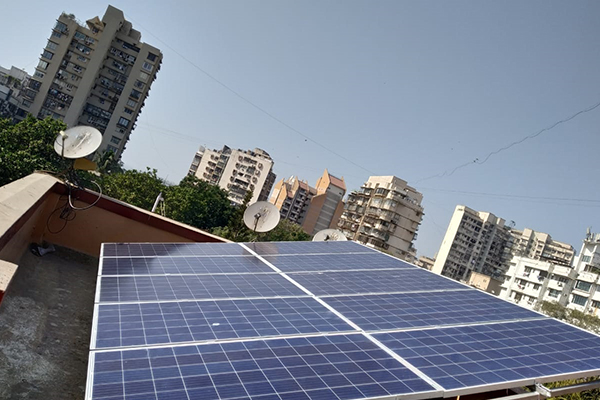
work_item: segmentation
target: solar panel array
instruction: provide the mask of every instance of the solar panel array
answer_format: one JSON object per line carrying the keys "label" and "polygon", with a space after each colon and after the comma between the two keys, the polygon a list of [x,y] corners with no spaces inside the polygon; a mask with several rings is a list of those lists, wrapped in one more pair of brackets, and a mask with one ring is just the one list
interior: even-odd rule
{"label": "solar panel array", "polygon": [[104,244],[100,264],[92,335],[86,399],[118,400],[150,399],[293,400],[366,399],[394,398],[420,399],[461,395],[567,378],[600,374],[600,337],[504,301],[353,242],[284,242],[280,243],[210,244]]}

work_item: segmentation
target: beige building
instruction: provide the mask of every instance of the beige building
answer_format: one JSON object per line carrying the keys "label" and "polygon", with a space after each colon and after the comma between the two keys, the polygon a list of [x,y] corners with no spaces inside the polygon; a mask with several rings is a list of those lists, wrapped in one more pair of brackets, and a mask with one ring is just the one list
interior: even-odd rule
{"label": "beige building", "polygon": [[453,214],[437,256],[432,272],[444,275],[453,279],[466,281],[472,271],[481,273],[493,277],[501,276],[508,267],[508,262],[510,254],[506,247],[510,237],[510,232],[503,219],[488,212],[479,212],[462,205],[458,205]]}
{"label": "beige building", "polygon": [[255,147],[254,151],[249,150],[233,149],[225,146],[220,150],[211,150],[201,146],[195,155],[188,173],[218,186],[229,192],[229,199],[236,204],[241,204],[248,190],[253,192],[251,203],[258,201],[266,201],[275,182],[276,176],[272,171],[274,163],[272,159],[266,151]]}
{"label": "beige building", "polygon": [[354,240],[383,251],[410,262],[414,262],[416,255],[416,250],[412,245],[417,236],[417,231],[423,217],[422,194],[411,187],[403,180],[394,176],[371,176],[359,191],[354,191],[350,193],[343,213],[338,226],[350,240]]}
{"label": "beige building", "polygon": [[51,33],[32,78],[24,92],[23,109],[39,118],[51,117],[62,120],[70,127],[81,125],[93,126],[103,133],[103,140],[98,152],[113,151],[117,157],[121,156],[161,64],[163,56],[160,50],[141,41],[141,33],[132,28],[132,23],[126,20],[121,11],[109,5],[102,19],[95,17],[82,24],[73,15],[63,13],[58,19]]}
{"label": "beige building", "polygon": [[31,76],[27,74],[27,72],[13,66],[9,69],[0,66],[0,118],[7,118],[12,120],[12,122],[16,123],[24,119],[27,114],[22,107],[23,98],[21,93],[24,88],[28,87]]}
{"label": "beige building", "polygon": [[503,281],[491,277],[477,272],[472,272],[467,283],[467,284],[471,286],[495,295],[499,295],[501,291]]}
{"label": "beige building", "polygon": [[416,262],[414,264],[418,266],[424,268],[428,270],[432,270],[433,267],[435,262],[435,258],[432,258],[424,256],[420,256]]}
{"label": "beige building", "polygon": [[524,230],[519,230],[511,229],[511,253],[514,255],[543,260],[562,265],[571,265],[575,252],[574,248],[569,244],[553,240],[549,234],[535,231],[526,227]]}
{"label": "beige building", "polygon": [[280,211],[281,218],[287,219],[295,223],[302,225],[306,216],[312,198],[316,193],[316,189],[308,185],[307,181],[302,181],[293,176],[288,179],[277,182],[273,188],[272,194],[269,201],[275,205]]}
{"label": "beige building", "polygon": [[344,208],[343,198],[346,191],[346,186],[343,178],[338,178],[332,175],[325,169],[323,175],[319,178],[315,187],[316,194],[311,198],[309,207],[307,211],[306,216],[302,224],[303,228],[308,234],[313,235],[322,229],[336,228]]}
{"label": "beige building", "polygon": [[568,293],[568,306],[577,310],[595,315],[600,317],[600,233],[595,234],[588,231],[579,254],[574,260],[573,267],[577,274],[570,293]]}

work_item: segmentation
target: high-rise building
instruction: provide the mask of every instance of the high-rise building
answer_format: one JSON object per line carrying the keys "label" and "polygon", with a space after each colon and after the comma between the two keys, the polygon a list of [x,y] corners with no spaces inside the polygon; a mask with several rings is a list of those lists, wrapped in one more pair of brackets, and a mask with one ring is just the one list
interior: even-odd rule
{"label": "high-rise building", "polygon": [[274,162],[267,152],[258,148],[251,150],[232,149],[225,145],[222,150],[212,150],[202,147],[196,152],[188,173],[208,182],[219,186],[229,192],[229,199],[236,204],[241,205],[248,190],[253,192],[251,203],[258,201],[266,201],[275,182],[276,176],[272,171]]}
{"label": "high-rise building", "polygon": [[573,266],[577,274],[569,298],[569,306],[577,310],[598,315],[600,311],[600,233],[595,234],[588,230],[579,254],[574,260]]}
{"label": "high-rise building", "polygon": [[316,194],[310,200],[310,204],[303,222],[302,227],[308,234],[313,235],[322,229],[336,228],[343,211],[344,204],[343,200],[346,190],[345,182],[343,178],[338,178],[332,175],[325,169],[323,175],[319,178],[315,187]]}
{"label": "high-rise building", "polygon": [[281,218],[287,219],[302,226],[311,202],[312,197],[316,194],[316,189],[308,185],[307,181],[303,181],[293,176],[288,179],[283,179],[275,184],[271,197],[269,201],[275,205],[280,211]]}
{"label": "high-rise building", "polygon": [[462,205],[457,205],[453,214],[437,256],[432,272],[444,275],[453,279],[466,281],[472,271],[495,277],[502,275],[507,270],[510,253],[506,251],[510,236],[510,230],[505,224],[505,220],[487,212],[479,212]]}
{"label": "high-rise building", "polygon": [[22,103],[23,99],[21,94],[23,89],[28,86],[31,76],[25,71],[13,66],[11,69],[0,67],[0,118],[6,118],[15,123],[24,119],[27,114],[22,107]]}
{"label": "high-rise building", "polygon": [[487,212],[479,212],[458,204],[452,217],[432,271],[457,280],[467,281],[471,272],[476,272],[496,278],[503,276],[509,268],[512,257],[517,256],[544,261],[559,265],[570,266],[574,253],[572,245],[553,240],[549,234],[526,228],[522,230],[518,230],[505,225],[505,220]]}
{"label": "high-rise building", "polygon": [[413,263],[417,255],[413,243],[417,236],[417,231],[423,217],[422,194],[411,187],[403,180],[394,176],[371,176],[359,191],[354,191],[349,194],[339,225],[340,229],[344,232],[348,239],[355,240]]}
{"label": "high-rise building", "polygon": [[569,244],[553,240],[549,234],[535,231],[528,228],[521,230],[511,229],[511,241],[510,245],[512,254],[529,258],[548,261],[555,264],[565,265],[570,266],[572,262],[575,252],[574,248]]}
{"label": "high-rise building", "polygon": [[141,41],[141,33],[132,28],[132,23],[126,20],[121,11],[109,5],[102,19],[95,17],[82,24],[73,15],[63,13],[58,19],[42,53],[34,74],[24,92],[23,108],[38,118],[51,117],[62,120],[70,127],[81,125],[93,126],[102,132],[103,140],[98,152],[112,151],[120,158],[160,67],[163,56],[159,49]]}

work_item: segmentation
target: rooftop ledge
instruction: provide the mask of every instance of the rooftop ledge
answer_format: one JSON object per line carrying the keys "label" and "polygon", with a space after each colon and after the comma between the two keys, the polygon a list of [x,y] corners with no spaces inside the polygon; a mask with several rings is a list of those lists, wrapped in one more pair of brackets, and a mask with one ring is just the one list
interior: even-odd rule
{"label": "rooftop ledge", "polygon": [[[103,195],[94,207],[83,211],[76,211],[76,218],[67,222],[60,218],[60,211],[65,203],[67,188],[63,182],[51,175],[43,173],[34,173],[0,188],[0,262],[0,300],[17,268],[18,262],[31,243],[51,243],[95,257],[99,256],[101,244],[105,242],[166,242],[173,243],[196,242],[228,242],[228,240],[112,198]],[[79,191],[77,206],[82,207],[95,201],[99,194],[89,191]]]}

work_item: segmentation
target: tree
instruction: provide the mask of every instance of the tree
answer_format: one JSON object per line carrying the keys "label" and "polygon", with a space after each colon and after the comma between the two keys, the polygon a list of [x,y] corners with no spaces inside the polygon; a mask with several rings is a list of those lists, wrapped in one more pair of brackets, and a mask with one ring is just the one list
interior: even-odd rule
{"label": "tree", "polygon": [[[103,194],[147,210],[151,210],[154,203],[160,192],[164,192],[167,188],[162,179],[157,176],[157,170],[148,168],[147,171],[143,172],[135,170],[126,170],[122,173],[108,174],[102,175],[96,180],[102,188]],[[94,186],[89,186],[95,190]]]}
{"label": "tree", "polygon": [[164,197],[166,212],[166,216],[183,223],[194,226],[200,229],[210,229],[221,226],[227,225],[233,212],[233,208],[231,205],[226,192],[217,186],[210,184],[195,177],[188,175],[182,179],[179,185],[168,187],[164,193]]}
{"label": "tree", "polygon": [[562,320],[576,326],[595,333],[600,333],[600,318],[593,315],[583,313],[583,312],[565,307],[556,302],[549,302],[545,301],[541,303],[541,311],[545,314],[551,317]]}
{"label": "tree", "polygon": [[0,186],[24,177],[32,173],[36,170],[46,170],[54,172],[59,172],[65,170],[69,162],[64,160],[55,152],[53,147],[55,139],[60,131],[66,129],[66,125],[62,122],[49,117],[43,120],[38,120],[30,115],[24,120],[13,126],[8,119],[0,120]]}
{"label": "tree", "polygon": [[259,239],[262,241],[308,241],[312,239],[311,235],[307,234],[300,225],[294,223],[286,219],[282,219],[276,227],[272,230],[266,233],[264,237]]}
{"label": "tree", "polygon": [[123,165],[121,161],[117,159],[115,153],[112,151],[105,151],[101,154],[97,154],[95,158],[95,162],[97,163],[97,171],[101,174],[105,174],[120,173],[124,172]]}

